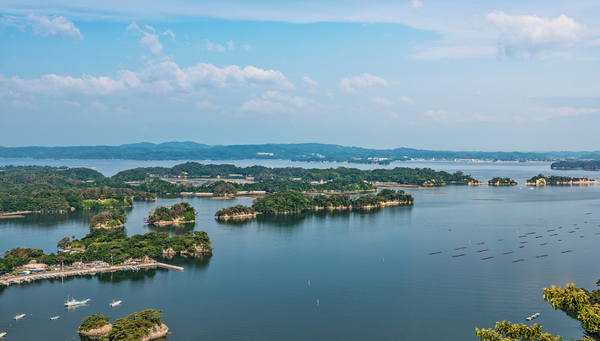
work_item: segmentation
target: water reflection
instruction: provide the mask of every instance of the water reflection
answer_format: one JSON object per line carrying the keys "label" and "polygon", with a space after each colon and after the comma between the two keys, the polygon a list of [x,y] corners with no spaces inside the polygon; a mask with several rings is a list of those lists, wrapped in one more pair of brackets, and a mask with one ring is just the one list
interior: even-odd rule
{"label": "water reflection", "polygon": [[155,232],[168,232],[171,234],[182,235],[190,231],[194,231],[195,223],[184,223],[182,224],[175,224],[159,226],[155,225],[145,225],[150,231]]}
{"label": "water reflection", "polygon": [[208,267],[213,254],[199,254],[194,256],[180,256],[176,255],[172,256],[164,256],[159,258],[158,261],[170,264],[172,265],[181,266],[185,268],[192,268],[199,269]]}

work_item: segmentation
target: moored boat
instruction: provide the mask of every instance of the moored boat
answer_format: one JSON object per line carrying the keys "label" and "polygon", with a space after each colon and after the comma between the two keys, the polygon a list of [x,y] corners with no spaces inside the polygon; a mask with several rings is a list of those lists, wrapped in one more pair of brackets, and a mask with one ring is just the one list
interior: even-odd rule
{"label": "moored boat", "polygon": [[25,317],[27,315],[25,314],[19,314],[21,315],[16,315],[14,318],[14,320],[17,320]]}
{"label": "moored boat", "polygon": [[8,333],[4,332],[2,333],[0,333],[0,338],[4,338],[4,336]]}
{"label": "moored boat", "polygon": [[65,300],[64,306],[67,307],[72,307],[76,306],[83,305],[87,304],[90,300],[91,299],[87,299],[79,301],[73,298],[73,299],[66,301]]}
{"label": "moored boat", "polygon": [[110,303],[111,308],[112,307],[114,307],[121,304],[123,302],[121,301],[114,301],[114,299],[112,303]]}
{"label": "moored boat", "polygon": [[60,318],[60,316],[56,316],[54,317],[50,317],[50,320],[56,320]]}

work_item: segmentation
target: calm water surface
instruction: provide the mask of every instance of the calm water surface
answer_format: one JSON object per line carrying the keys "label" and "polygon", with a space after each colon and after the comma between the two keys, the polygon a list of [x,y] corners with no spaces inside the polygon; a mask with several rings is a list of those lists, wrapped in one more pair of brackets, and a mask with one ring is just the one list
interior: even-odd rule
{"label": "calm water surface", "polygon": [[[600,275],[592,265],[599,255],[600,229],[600,186],[527,188],[523,180],[539,173],[594,177],[598,173],[578,171],[551,172],[548,164],[487,164],[406,162],[399,166],[425,167],[452,172],[460,170],[483,181],[494,176],[511,176],[520,184],[509,188],[452,186],[434,189],[406,190],[415,196],[414,207],[397,207],[361,213],[325,212],[258,218],[247,222],[227,223],[216,221],[213,216],[219,208],[236,204],[251,204],[251,199],[221,200],[185,197],[199,212],[197,223],[178,227],[153,228],[143,224],[143,217],[158,204],[167,205],[179,202],[166,197],[157,202],[138,202],[126,212],[130,218],[125,227],[128,234],[165,231],[177,234],[192,230],[204,230],[210,235],[215,250],[213,256],[163,260],[186,267],[184,273],[162,269],[75,277],[64,280],[49,280],[0,288],[0,332],[8,332],[7,340],[72,340],[82,318],[95,313],[110,315],[113,320],[147,308],[163,309],[163,322],[173,331],[168,340],[276,340],[476,340],[474,327],[493,327],[498,320],[528,323],[523,319],[537,312],[543,313],[535,322],[543,325],[545,331],[560,335],[566,340],[584,336],[578,322],[555,310],[542,299],[542,287],[572,283],[592,290]],[[65,236],[84,237],[89,231],[87,221],[98,211],[79,211],[66,214],[31,214],[21,219],[0,220],[0,251],[19,246],[43,248],[47,252],[56,251],[56,242]],[[50,165],[95,167],[108,176],[121,170],[155,163],[120,161],[115,165],[107,161],[51,161]],[[335,167],[339,164],[245,160],[232,163],[240,165]],[[67,295],[91,299],[91,304],[67,311],[61,307]],[[123,305],[113,308],[108,305],[113,300],[124,300]],[[24,313],[27,318],[14,322],[12,317]],[[60,320],[49,322],[48,317],[60,315]]]}

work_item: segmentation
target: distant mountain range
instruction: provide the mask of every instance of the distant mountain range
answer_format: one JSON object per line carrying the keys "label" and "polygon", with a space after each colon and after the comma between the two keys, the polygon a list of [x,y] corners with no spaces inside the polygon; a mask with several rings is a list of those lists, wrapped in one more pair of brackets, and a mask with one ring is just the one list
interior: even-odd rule
{"label": "distant mountain range", "polygon": [[225,160],[248,159],[286,159],[296,161],[346,161],[360,163],[387,163],[391,161],[417,159],[444,159],[448,160],[463,159],[472,159],[498,161],[553,161],[567,159],[600,159],[600,151],[590,152],[484,152],[462,151],[436,151],[407,148],[387,149],[372,149],[326,144],[311,143],[299,144],[277,144],[214,146],[192,142],[169,142],[158,144],[144,142],[133,144],[126,144],[118,146],[81,146],[59,147],[0,147],[0,158],[67,159],[116,159],[139,160]]}

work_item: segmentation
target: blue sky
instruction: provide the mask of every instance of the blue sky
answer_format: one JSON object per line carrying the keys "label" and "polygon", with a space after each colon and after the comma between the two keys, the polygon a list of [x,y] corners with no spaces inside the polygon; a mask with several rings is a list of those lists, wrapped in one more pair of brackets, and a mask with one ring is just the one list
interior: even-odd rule
{"label": "blue sky", "polygon": [[529,151],[550,150],[599,150],[600,102],[600,2],[594,1],[429,1],[169,1],[113,1],[91,2],[23,0],[0,0],[0,146],[114,145],[139,142],[192,141],[208,144],[239,144],[316,142],[375,148],[411,147],[424,149]]}

